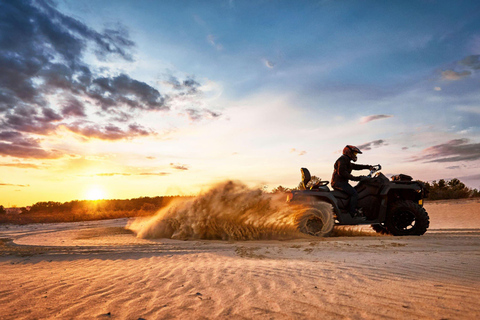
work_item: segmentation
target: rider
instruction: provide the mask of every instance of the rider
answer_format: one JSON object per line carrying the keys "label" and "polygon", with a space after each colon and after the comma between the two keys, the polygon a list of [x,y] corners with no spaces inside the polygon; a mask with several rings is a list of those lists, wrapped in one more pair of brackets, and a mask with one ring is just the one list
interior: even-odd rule
{"label": "rider", "polygon": [[357,147],[348,144],[343,150],[343,155],[335,162],[334,167],[331,184],[334,189],[340,190],[346,193],[350,196],[350,199],[348,211],[354,217],[358,216],[359,214],[356,208],[358,197],[358,192],[347,182],[350,180],[357,181],[361,181],[368,178],[364,176],[355,177],[351,174],[352,170],[372,169],[372,166],[368,165],[363,165],[352,163],[357,161],[357,154],[363,154]]}

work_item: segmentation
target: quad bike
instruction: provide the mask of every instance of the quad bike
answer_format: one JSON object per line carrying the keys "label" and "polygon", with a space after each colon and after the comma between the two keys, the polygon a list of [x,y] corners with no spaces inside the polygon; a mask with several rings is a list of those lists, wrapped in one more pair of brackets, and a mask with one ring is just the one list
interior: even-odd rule
{"label": "quad bike", "polygon": [[[332,232],[334,225],[361,225],[370,224],[377,233],[397,236],[416,235],[423,235],[429,227],[429,217],[423,206],[423,199],[428,196],[427,192],[422,182],[418,181],[412,181],[412,177],[402,174],[395,176],[390,180],[380,172],[381,165],[373,167],[368,176],[355,186],[359,196],[357,206],[360,215],[354,217],[348,213],[349,195],[339,190],[330,191],[327,181],[320,181],[312,185],[310,172],[305,168],[301,168],[302,176],[302,190],[295,190],[288,194],[287,201],[293,204],[301,204],[308,207],[306,211],[299,219],[298,225],[301,232],[317,236],[326,236]],[[334,210],[325,210],[325,206],[330,205]]]}

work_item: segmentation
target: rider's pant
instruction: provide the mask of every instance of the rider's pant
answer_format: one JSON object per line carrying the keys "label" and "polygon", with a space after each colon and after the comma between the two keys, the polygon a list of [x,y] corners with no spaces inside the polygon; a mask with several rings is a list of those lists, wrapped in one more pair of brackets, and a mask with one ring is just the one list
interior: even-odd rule
{"label": "rider's pant", "polygon": [[334,187],[334,188],[342,191],[346,193],[350,196],[350,199],[348,209],[349,213],[351,214],[355,213],[355,209],[357,204],[358,198],[358,194],[356,190],[347,182],[337,182]]}

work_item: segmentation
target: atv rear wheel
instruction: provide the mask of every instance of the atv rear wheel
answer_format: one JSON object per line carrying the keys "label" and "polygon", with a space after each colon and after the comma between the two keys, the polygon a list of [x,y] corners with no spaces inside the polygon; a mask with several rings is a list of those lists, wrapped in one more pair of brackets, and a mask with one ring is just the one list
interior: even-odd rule
{"label": "atv rear wheel", "polygon": [[334,225],[334,221],[333,212],[330,205],[324,204],[326,205],[322,205],[314,206],[309,207],[301,216],[298,220],[298,227],[301,232],[307,234],[320,237],[328,236],[332,232]]}
{"label": "atv rear wheel", "polygon": [[384,235],[389,235],[391,234],[387,229],[384,224],[374,224],[370,226],[372,227],[372,228],[376,233]]}
{"label": "atv rear wheel", "polygon": [[429,216],[423,207],[412,201],[403,200],[395,202],[389,211],[385,223],[388,232],[396,236],[415,235],[423,235],[429,227]]}

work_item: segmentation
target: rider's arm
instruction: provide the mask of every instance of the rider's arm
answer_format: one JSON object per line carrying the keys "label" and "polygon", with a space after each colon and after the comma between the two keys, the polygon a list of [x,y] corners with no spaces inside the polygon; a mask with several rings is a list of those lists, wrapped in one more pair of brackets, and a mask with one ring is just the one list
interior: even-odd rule
{"label": "rider's arm", "polygon": [[360,180],[360,177],[356,177],[351,174],[348,170],[347,167],[348,165],[346,161],[342,159],[338,161],[338,169],[337,171],[338,173],[341,177],[349,180],[358,181]]}
{"label": "rider's arm", "polygon": [[354,170],[358,170],[369,169],[372,167],[369,165],[364,165],[352,163],[352,167]]}

